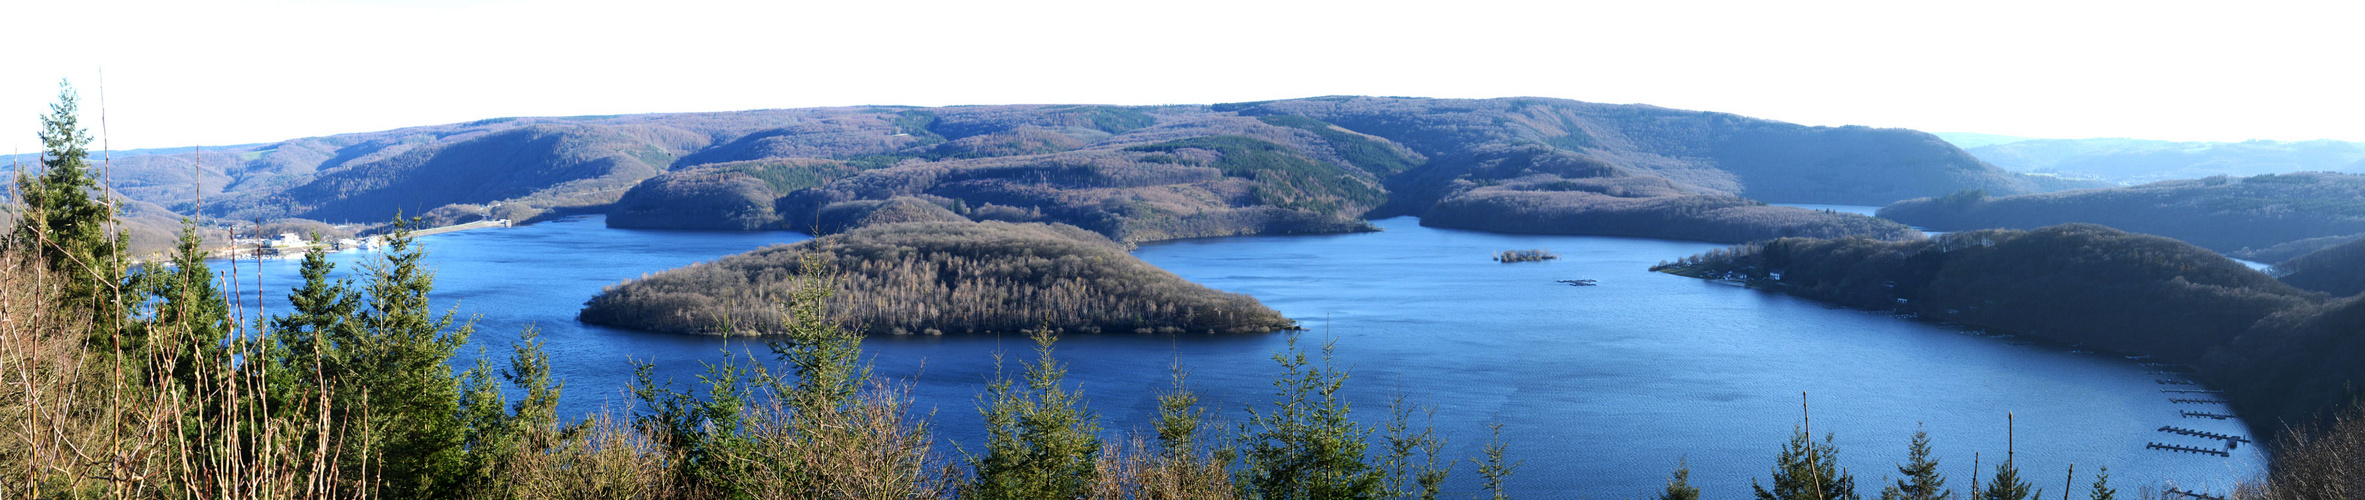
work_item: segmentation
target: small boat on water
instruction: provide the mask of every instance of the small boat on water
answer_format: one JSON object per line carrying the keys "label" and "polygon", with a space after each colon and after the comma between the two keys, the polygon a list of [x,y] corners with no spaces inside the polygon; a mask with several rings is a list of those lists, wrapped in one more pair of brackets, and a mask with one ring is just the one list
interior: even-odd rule
{"label": "small boat on water", "polygon": [[1566,279],[1564,280],[1558,280],[1556,282],[1568,284],[1572,286],[1596,286],[1598,281],[1591,279]]}

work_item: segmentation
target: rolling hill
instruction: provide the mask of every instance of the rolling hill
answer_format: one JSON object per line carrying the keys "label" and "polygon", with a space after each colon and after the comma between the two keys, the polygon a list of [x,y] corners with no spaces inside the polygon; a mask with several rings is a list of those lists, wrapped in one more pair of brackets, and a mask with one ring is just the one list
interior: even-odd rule
{"label": "rolling hill", "polygon": [[1999,194],[2035,193],[2090,185],[1998,170],[1930,135],[1911,130],[1804,126],[1727,114],[1537,98],[1457,99],[1324,97],[1247,103],[1160,106],[1022,105],[927,108],[876,106],[610,116],[508,118],[208,149],[202,157],[183,149],[117,157],[117,185],[125,194],[170,210],[224,219],[376,222],[400,213],[524,220],[575,213],[610,213],[612,224],[629,227],[724,229],[799,227],[832,203],[911,196],[942,204],[977,220],[1061,222],[1126,242],[1243,234],[1315,233],[1368,230],[1364,217],[1434,214],[1435,224],[1576,234],[1622,234],[1604,229],[1643,219],[1712,226],[1680,237],[1726,241],[1782,234],[1903,234],[1877,221],[1764,205],[1760,202],[1875,204],[1973,189]]}
{"label": "rolling hill", "polygon": [[2340,237],[2365,233],[2365,175],[2326,173],[2276,174],[2240,178],[2221,176],[2192,180],[2164,181],[2129,187],[1998,197],[1976,192],[1898,202],[1880,210],[1881,217],[1941,231],[1992,228],[2030,228],[2067,223],[2095,223],[2129,231],[2167,236],[2236,257],[2272,262],[2342,241]]}

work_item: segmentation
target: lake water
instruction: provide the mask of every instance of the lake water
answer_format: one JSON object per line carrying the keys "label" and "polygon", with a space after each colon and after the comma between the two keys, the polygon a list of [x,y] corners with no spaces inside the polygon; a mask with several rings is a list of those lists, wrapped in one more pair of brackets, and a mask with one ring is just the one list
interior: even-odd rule
{"label": "lake water", "polygon": [[[1826,307],[1803,299],[1646,271],[1651,264],[1716,248],[1713,244],[1625,238],[1494,234],[1420,227],[1411,217],[1376,221],[1385,232],[1346,235],[1218,238],[1144,245],[1135,254],[1195,282],[1256,297],[1309,327],[1301,346],[1335,341],[1335,362],[1353,371],[1344,393],[1365,423],[1379,423],[1393,394],[1437,408],[1435,422],[1457,456],[1476,456],[1489,423],[1500,423],[1512,457],[1525,461],[1509,483],[1523,498],[1629,498],[1659,487],[1681,459],[1710,498],[1745,498],[1752,478],[1764,480],[1776,453],[1800,420],[1801,393],[1809,398],[1816,433],[1832,432],[1862,495],[1875,496],[1917,427],[1929,431],[1954,489],[1968,489],[1974,452],[1990,467],[2007,453],[2006,413],[2017,415],[2017,456],[2025,477],[2055,496],[2073,462],[2083,489],[2098,466],[2108,466],[2122,490],[2165,481],[2218,493],[2262,468],[2254,446],[2243,446],[2230,458],[2148,450],[2147,442],[2213,447],[2216,443],[2157,431],[2164,425],[2243,435],[2239,421],[2181,418],[2179,410],[2224,411],[2213,405],[2174,405],[2153,376],[2132,361],[1982,337],[1880,314]],[[423,237],[437,275],[436,304],[481,316],[473,343],[500,357],[525,324],[538,324],[566,389],[562,412],[575,416],[619,405],[635,359],[687,385],[725,349],[756,347],[749,343],[593,327],[572,320],[582,301],[619,280],[804,237],[794,233],[725,233],[609,229],[594,217]],[[1065,337],[1058,352],[1111,435],[1146,427],[1176,362],[1191,370],[1190,384],[1221,417],[1238,421],[1244,405],[1269,402],[1284,336],[1110,335]],[[864,344],[880,375],[909,380],[920,406],[935,409],[938,437],[977,450],[984,434],[973,407],[998,351],[1029,360],[1025,338],[876,337]],[[285,312],[284,291],[297,282],[296,261],[263,261],[260,274],[272,310]],[[1554,250],[1559,260],[1502,265],[1489,259],[1497,251],[1532,248]],[[1475,494],[1474,471],[1464,462],[1451,485],[1456,494]],[[1597,279],[1600,286],[1572,287],[1554,280]],[[360,255],[338,254],[347,272]]]}

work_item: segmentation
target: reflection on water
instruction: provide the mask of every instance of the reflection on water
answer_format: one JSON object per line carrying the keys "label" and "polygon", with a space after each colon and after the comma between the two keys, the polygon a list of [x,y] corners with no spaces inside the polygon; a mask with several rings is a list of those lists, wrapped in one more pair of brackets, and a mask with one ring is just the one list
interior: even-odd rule
{"label": "reflection on water", "polygon": [[[2184,418],[2146,370],[2130,361],[2024,345],[1768,293],[1645,271],[1649,265],[1718,247],[1714,244],[1623,238],[1491,234],[1419,227],[1413,218],[1377,221],[1387,231],[1352,235],[1220,238],[1144,245],[1136,255],[1193,281],[1255,297],[1309,326],[1304,344],[1335,341],[1335,362],[1354,371],[1345,393],[1365,422],[1377,424],[1393,394],[1437,407],[1436,424],[1458,454],[1475,456],[1489,422],[1499,422],[1521,467],[1510,483],[1525,497],[1630,497],[1660,486],[1678,460],[1689,457],[1694,481],[1713,497],[1743,497],[1799,421],[1801,392],[1811,399],[1816,433],[1832,432],[1864,495],[1872,495],[1903,455],[1915,428],[1926,429],[1958,490],[1968,486],[1973,451],[1988,465],[2006,452],[2005,413],[2017,413],[2017,460],[2027,477],[2055,480],[2074,462],[2083,488],[2095,468],[2108,465],[2120,485],[2167,480],[2220,491],[2260,467],[2253,446],[2225,458],[2146,450],[2147,442],[2213,447],[2202,439],[2158,432],[2164,425],[2241,435],[2239,422]],[[525,323],[540,325],[566,389],[563,412],[580,414],[618,405],[635,360],[687,385],[724,349],[763,351],[753,342],[593,328],[571,319],[584,300],[618,280],[804,237],[793,233],[672,232],[608,229],[593,217],[509,229],[452,233],[424,239],[437,272],[436,304],[479,316],[474,344],[500,356]],[[1069,336],[1058,345],[1070,373],[1112,434],[1146,427],[1156,414],[1154,395],[1168,386],[1170,367],[1180,363],[1206,402],[1237,421],[1242,406],[1269,402],[1283,336],[1115,335]],[[934,409],[938,435],[975,451],[983,434],[973,408],[998,352],[1026,355],[1024,337],[877,337],[865,343],[881,375],[909,380],[920,406]],[[295,261],[268,261],[261,274],[279,312],[287,307],[281,293],[296,282]],[[1500,265],[1489,258],[1503,249],[1554,250],[1560,260]],[[1464,463],[1454,487],[1469,493],[1473,474]],[[1569,287],[1561,279],[1595,279],[1599,286]]]}

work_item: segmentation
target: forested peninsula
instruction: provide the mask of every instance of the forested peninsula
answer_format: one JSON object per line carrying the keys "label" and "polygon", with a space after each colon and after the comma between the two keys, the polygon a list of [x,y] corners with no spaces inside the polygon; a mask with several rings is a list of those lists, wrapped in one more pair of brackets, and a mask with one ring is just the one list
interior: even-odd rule
{"label": "forested peninsula", "polygon": [[1929,320],[2147,356],[2194,367],[2196,376],[2224,390],[2236,409],[2261,436],[2279,433],[2285,426],[2316,422],[2353,398],[2352,381],[2365,380],[2365,367],[2352,362],[2365,356],[2365,340],[2354,335],[2355,325],[2365,324],[2365,301],[2299,289],[2208,250],[2179,241],[2088,224],[2067,224],[2030,230],[1994,229],[1950,233],[1923,240],[1888,242],[1857,238],[1829,239],[1785,238],[1736,246],[1660,265],[1655,270],[1696,277],[1739,280],[1758,287],[1861,308],[1912,313]]}
{"label": "forested peninsula", "polygon": [[2365,176],[2317,171],[2244,177],[2215,176],[2201,179],[2165,181],[2128,187],[2007,196],[1989,192],[1967,191],[1944,196],[1896,202],[1878,212],[1884,218],[1936,230],[1959,230],[1993,228],[2030,228],[2076,222],[2100,224],[2124,230],[2171,237],[2246,260],[2276,262],[2365,236]]}
{"label": "forested peninsula", "polygon": [[1217,291],[1188,281],[1129,255],[1126,246],[1077,227],[1053,223],[972,222],[913,197],[880,202],[852,202],[830,208],[850,225],[842,232],[791,245],[778,245],[656,274],[608,288],[588,302],[578,318],[589,323],[662,332],[714,334],[778,334],[788,318],[773,304],[794,293],[803,278],[822,278],[836,285],[828,313],[865,332],[891,334],[1015,333],[1042,327],[1074,332],[1201,333],[1262,333],[1295,327],[1293,322],[1247,296]]}

